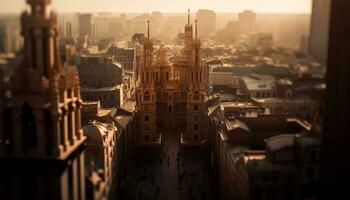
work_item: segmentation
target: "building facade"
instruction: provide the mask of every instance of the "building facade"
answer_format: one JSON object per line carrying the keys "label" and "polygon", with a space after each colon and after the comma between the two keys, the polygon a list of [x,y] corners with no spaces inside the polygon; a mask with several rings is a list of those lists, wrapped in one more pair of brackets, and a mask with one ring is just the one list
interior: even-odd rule
{"label": "building facade", "polygon": [[97,54],[85,54],[81,55],[77,63],[82,87],[81,89],[82,95],[82,99],[85,101],[96,101],[100,100],[101,106],[104,108],[110,108],[115,106],[119,106],[123,104],[124,98],[122,79],[123,72],[119,63],[114,62],[112,57],[104,54],[105,53],[99,53]]}
{"label": "building facade", "polygon": [[31,10],[23,13],[21,17],[22,33],[24,39],[23,62],[16,69],[11,79],[11,89],[12,97],[9,104],[2,113],[8,116],[4,119],[5,131],[0,132],[1,147],[0,158],[2,164],[0,168],[0,192],[3,199],[86,199],[84,167],[84,145],[85,137],[80,127],[80,108],[81,104],[79,80],[76,68],[61,63],[59,54],[58,41],[57,14],[53,12],[47,12],[51,0],[27,0]]}
{"label": "building facade", "polygon": [[196,15],[197,19],[199,22],[199,29],[198,31],[199,37],[206,37],[215,32],[216,26],[216,14],[213,10],[199,9]]}
{"label": "building facade", "polygon": [[136,60],[135,49],[133,48],[120,48],[113,46],[108,49],[110,55],[114,56],[114,59],[118,62],[122,64],[123,71],[134,72],[134,69]]}
{"label": "building facade", "polygon": [[84,14],[79,14],[78,20],[79,28],[79,35],[82,36],[88,35],[88,36],[92,37],[93,31],[93,19],[92,14],[86,13]]}
{"label": "building facade", "polygon": [[309,51],[310,55],[317,59],[324,64],[326,64],[327,60],[328,45],[329,29],[330,14],[331,6],[331,0],[313,0],[312,7],[311,25],[309,41]]}
{"label": "building facade", "polygon": [[197,34],[193,35],[193,27],[190,23],[189,13],[188,16],[188,23],[185,28],[185,43],[184,47],[179,55],[174,55],[169,63],[167,55],[166,49],[162,47],[155,53],[153,44],[149,37],[144,44],[143,51],[142,63],[139,70],[140,82],[137,91],[137,116],[138,124],[141,130],[136,139],[142,144],[156,144],[161,142],[161,132],[166,130],[177,129],[181,135],[181,143],[184,145],[200,145],[205,142],[206,136],[203,130],[204,124],[205,95],[202,64],[200,54],[200,49],[201,43],[197,38]]}

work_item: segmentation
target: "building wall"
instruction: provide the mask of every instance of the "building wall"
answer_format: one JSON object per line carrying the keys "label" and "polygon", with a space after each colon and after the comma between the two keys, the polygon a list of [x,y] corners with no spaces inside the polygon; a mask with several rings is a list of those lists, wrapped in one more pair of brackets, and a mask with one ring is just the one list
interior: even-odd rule
{"label": "building wall", "polygon": [[324,64],[326,64],[327,60],[328,45],[329,29],[329,24],[331,4],[331,0],[313,0],[312,10],[311,23],[310,35],[309,42],[309,53],[314,57]]}
{"label": "building wall", "polygon": [[92,37],[93,29],[92,14],[79,14],[78,22],[79,24],[79,35],[82,36],[87,35],[91,37]]}
{"label": "building wall", "polygon": [[197,15],[196,13],[196,18],[198,22],[198,33],[199,37],[206,37],[208,36],[216,30],[216,14],[214,11],[210,10],[198,10]]}

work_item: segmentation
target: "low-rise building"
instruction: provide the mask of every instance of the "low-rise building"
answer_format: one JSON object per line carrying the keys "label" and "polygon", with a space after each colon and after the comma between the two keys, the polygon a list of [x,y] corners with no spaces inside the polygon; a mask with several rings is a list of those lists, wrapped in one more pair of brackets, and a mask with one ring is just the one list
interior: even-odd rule
{"label": "low-rise building", "polygon": [[[91,199],[112,199],[117,197],[120,186],[128,168],[129,162],[133,156],[135,124],[134,116],[135,106],[135,102],[127,102],[123,108],[118,107],[111,109],[107,112],[100,111],[96,119],[82,128],[86,132],[87,140],[86,157],[85,164],[87,171],[86,175],[87,183],[87,197],[91,197]],[[98,108],[98,103],[90,104],[92,110],[97,106]]]}
{"label": "low-rise building", "polygon": [[79,57],[77,62],[79,73],[80,80],[81,84],[81,94],[83,101],[96,101],[100,100],[100,103],[103,108],[109,108],[122,105],[124,100],[124,95],[122,81],[123,81],[122,77],[123,75],[121,67],[119,63],[114,62],[112,57],[102,53],[94,52],[96,53],[89,53],[83,54]]}
{"label": "low-rise building", "polygon": [[116,106],[120,106],[124,103],[124,98],[123,85],[116,85],[118,86],[104,87],[96,87],[98,88],[92,87],[81,87],[82,96],[83,100],[88,102],[93,101],[100,101],[102,107],[105,108],[111,108]]}
{"label": "low-rise building", "polygon": [[311,196],[317,190],[314,186],[318,179],[318,170],[319,138],[310,132],[310,125],[299,120],[278,116],[261,116],[254,118],[236,118],[222,117],[220,122],[216,122],[220,127],[215,135],[214,165],[217,172],[220,185],[220,199],[298,199]]}
{"label": "low-rise building", "polygon": [[319,109],[319,102],[315,100],[302,98],[304,99],[294,99],[274,98],[265,98],[261,99],[252,99],[255,101],[265,108],[268,109],[268,113],[272,114],[273,115],[288,115],[297,116],[304,119],[308,120],[312,120]]}
{"label": "low-rise building", "polygon": [[252,75],[246,77],[242,77],[241,91],[251,98],[264,98],[275,97],[276,95],[276,81],[274,77],[269,75],[265,75],[251,74]]}

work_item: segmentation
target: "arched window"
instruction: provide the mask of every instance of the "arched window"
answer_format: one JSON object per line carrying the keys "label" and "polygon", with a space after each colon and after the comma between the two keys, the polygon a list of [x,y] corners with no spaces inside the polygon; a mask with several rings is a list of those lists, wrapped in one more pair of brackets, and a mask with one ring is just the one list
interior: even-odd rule
{"label": "arched window", "polygon": [[53,131],[54,129],[53,125],[52,118],[50,110],[46,109],[45,108],[43,112],[44,120],[44,129],[46,137],[46,142],[47,140],[46,146],[47,152],[50,153],[51,153],[51,150],[54,144],[53,138],[52,137],[54,133]]}
{"label": "arched window", "polygon": [[195,100],[199,100],[199,94],[196,90],[196,92],[194,92],[193,99]]}
{"label": "arched window", "polygon": [[145,92],[144,97],[144,101],[149,101],[150,100],[150,96],[148,92]]}
{"label": "arched window", "polygon": [[33,113],[33,111],[29,104],[27,103],[25,103],[22,108],[21,121],[21,126],[22,142],[23,146],[29,148],[27,147],[33,148],[37,146],[37,132],[36,117]]}

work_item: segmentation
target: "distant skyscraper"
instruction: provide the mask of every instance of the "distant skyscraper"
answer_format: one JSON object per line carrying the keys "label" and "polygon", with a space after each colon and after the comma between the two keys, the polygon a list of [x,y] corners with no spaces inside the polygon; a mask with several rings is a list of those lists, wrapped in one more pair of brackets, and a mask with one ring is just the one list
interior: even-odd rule
{"label": "distant skyscraper", "polygon": [[9,27],[4,24],[1,24],[0,27],[0,53],[3,52],[9,52],[10,50],[10,44],[9,31]]}
{"label": "distant skyscraper", "polygon": [[309,46],[309,37],[305,35],[302,35],[300,38],[300,51],[305,54],[308,54],[309,48],[308,50]]}
{"label": "distant skyscraper", "polygon": [[311,23],[310,35],[309,42],[309,53],[314,57],[324,64],[326,64],[327,60],[328,39],[329,33],[329,24],[330,12],[331,0],[313,0],[312,10]]}
{"label": "distant skyscraper", "polygon": [[239,23],[240,27],[239,27],[241,32],[246,33],[252,32],[257,30],[256,13],[252,11],[248,10],[246,10],[241,13],[239,13]]}
{"label": "distant skyscraper", "polygon": [[66,22],[66,37],[72,37],[72,24],[70,22]]}
{"label": "distant skyscraper", "polygon": [[85,199],[84,149],[85,138],[80,128],[80,109],[81,103],[79,81],[76,68],[62,64],[59,55],[57,14],[53,12],[49,13],[47,8],[52,0],[26,0],[32,11],[22,13],[21,21],[24,40],[23,61],[16,69],[11,79],[11,89],[12,97],[5,110],[1,109],[1,115],[7,115],[1,123],[5,125],[5,131],[0,131],[0,189],[1,199],[30,199],[81,200]]}
{"label": "distant skyscraper", "polygon": [[198,28],[198,34],[200,37],[205,36],[207,36],[215,31],[216,27],[216,14],[214,11],[210,10],[198,10],[197,14],[196,18],[197,17],[199,27]]}
{"label": "distant skyscraper", "polygon": [[80,36],[82,36],[87,35],[92,36],[93,31],[92,14],[80,14],[79,17],[79,32]]}

